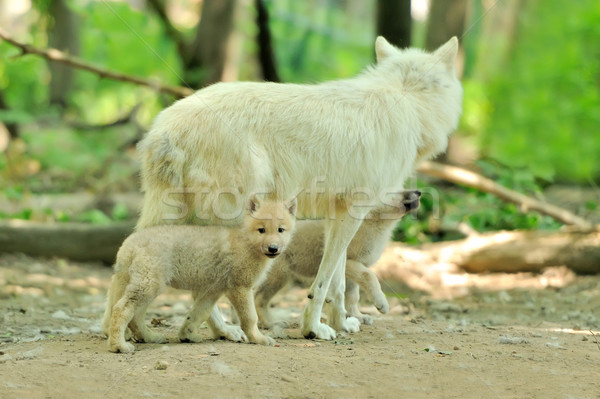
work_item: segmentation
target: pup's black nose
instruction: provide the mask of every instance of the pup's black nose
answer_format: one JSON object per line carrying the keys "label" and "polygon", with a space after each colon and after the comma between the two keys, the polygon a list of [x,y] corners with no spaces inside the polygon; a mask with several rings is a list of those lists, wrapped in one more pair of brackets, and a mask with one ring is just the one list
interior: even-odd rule
{"label": "pup's black nose", "polygon": [[420,197],[422,193],[421,192],[420,190],[415,190],[415,194],[419,197]]}
{"label": "pup's black nose", "polygon": [[269,245],[268,249],[269,253],[273,254],[277,253],[278,249],[278,246],[276,245]]}

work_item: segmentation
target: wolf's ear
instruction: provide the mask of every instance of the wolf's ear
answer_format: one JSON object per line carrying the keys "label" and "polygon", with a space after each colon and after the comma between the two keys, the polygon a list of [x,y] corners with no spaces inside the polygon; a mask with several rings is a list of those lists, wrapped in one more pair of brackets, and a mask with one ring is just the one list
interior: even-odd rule
{"label": "wolf's ear", "polygon": [[285,202],[285,205],[289,212],[292,216],[296,216],[297,210],[297,201],[296,197],[293,198]]}
{"label": "wolf's ear", "polygon": [[260,200],[256,194],[252,194],[254,195],[251,195],[248,201],[248,205],[247,209],[249,214],[254,214],[260,207]]}
{"label": "wolf's ear", "polygon": [[375,42],[376,59],[379,64],[380,62],[392,54],[397,50],[382,36],[378,36]]}
{"label": "wolf's ear", "polygon": [[454,36],[447,42],[438,48],[434,53],[445,65],[448,71],[453,71],[455,67],[456,58],[458,53],[458,47],[459,43],[457,38],[458,37]]}

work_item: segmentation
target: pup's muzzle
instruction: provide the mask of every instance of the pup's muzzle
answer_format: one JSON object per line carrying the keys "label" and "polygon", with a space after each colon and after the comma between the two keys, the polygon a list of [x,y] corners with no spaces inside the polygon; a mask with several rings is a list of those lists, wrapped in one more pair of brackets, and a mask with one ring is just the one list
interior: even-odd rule
{"label": "pup's muzzle", "polygon": [[273,258],[277,256],[281,253],[277,245],[272,244],[267,247],[268,252],[264,252],[267,257]]}

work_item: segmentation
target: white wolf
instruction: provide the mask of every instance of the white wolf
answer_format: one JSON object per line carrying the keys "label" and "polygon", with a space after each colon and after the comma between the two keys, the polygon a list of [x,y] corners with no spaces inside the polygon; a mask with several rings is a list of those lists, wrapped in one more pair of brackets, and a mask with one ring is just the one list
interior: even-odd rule
{"label": "white wolf", "polygon": [[305,190],[298,198],[299,217],[327,218],[324,251],[319,271],[309,291],[309,301],[304,311],[302,332],[305,337],[335,338],[335,330],[319,321],[326,296],[333,302],[331,322],[335,329],[358,331],[360,322],[355,318],[347,318],[344,306],[345,250],[379,195],[400,190],[419,162],[446,150],[448,136],[457,126],[462,106],[462,89],[454,68],[459,41],[454,37],[431,54],[417,49],[399,50],[380,37],[375,42],[377,64],[354,78],[311,85],[243,82],[215,84],[173,104],[158,115],[149,133],[140,143],[142,188],[146,193],[137,229],[165,223],[211,223],[222,224],[239,222],[242,206],[239,199],[253,192],[266,192],[273,198],[281,200]]}
{"label": "white wolf", "polygon": [[[367,215],[347,249],[345,305],[349,316],[357,318],[363,324],[373,324],[372,316],[360,312],[358,305],[360,297],[359,287],[364,291],[381,313],[387,313],[389,305],[376,276],[368,267],[372,266],[380,257],[398,220],[407,213],[419,208],[421,192],[417,190],[406,190],[406,191],[392,195],[388,205],[378,206]],[[263,327],[272,328],[275,324],[286,325],[285,321],[272,319],[269,304],[274,295],[293,281],[310,284],[317,273],[323,254],[325,221],[321,220],[301,220],[296,223],[295,235],[284,253],[273,263],[262,282],[255,287],[255,301],[258,318]]]}
{"label": "white wolf", "polygon": [[166,342],[165,337],[149,329],[144,322],[147,307],[158,294],[168,285],[176,288],[194,290],[195,302],[179,333],[179,340],[197,342],[202,338],[195,333],[196,328],[210,316],[209,325],[215,337],[224,336],[233,340],[241,340],[245,337],[234,329],[226,326],[214,306],[217,300],[224,294],[229,298],[240,319],[242,329],[250,342],[268,345],[272,345],[275,341],[258,330],[253,288],[265,274],[275,258],[284,251],[291,237],[295,225],[296,199],[286,204],[266,201],[261,204],[257,198],[252,198],[241,227],[208,226],[158,226],[135,232],[125,240],[118,252],[103,323],[103,330],[108,336],[109,350],[115,352],[131,352],[135,347],[125,341],[125,331],[128,325],[136,339],[145,342]]}
{"label": "white wolf", "polygon": [[[347,249],[346,268],[346,284],[345,299],[346,309],[349,315],[358,319],[364,324],[373,324],[372,318],[368,315],[361,313],[358,306],[359,298],[359,285],[381,313],[387,313],[389,305],[376,276],[368,267],[372,266],[380,257],[398,220],[409,212],[418,208],[421,192],[417,190],[408,190],[401,193],[393,195],[389,206],[377,207],[367,215]],[[323,255],[324,233],[324,223],[321,219],[314,221],[297,221],[295,235],[285,251],[273,264],[262,283],[255,288],[255,301],[259,320],[263,327],[269,328],[276,324],[270,316],[269,303],[274,295],[287,285],[295,278],[301,281],[308,280],[312,281],[317,273]]]}

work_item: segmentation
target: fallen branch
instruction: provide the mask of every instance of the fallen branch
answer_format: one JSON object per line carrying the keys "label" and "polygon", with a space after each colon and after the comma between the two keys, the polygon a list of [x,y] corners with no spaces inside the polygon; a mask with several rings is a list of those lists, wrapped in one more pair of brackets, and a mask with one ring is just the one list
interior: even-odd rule
{"label": "fallen branch", "polygon": [[581,229],[590,230],[593,226],[590,222],[578,216],[567,210],[525,195],[513,190],[507,188],[489,179],[476,173],[459,167],[451,166],[429,161],[421,164],[418,169],[419,172],[451,182],[480,190],[494,195],[506,201],[518,204],[523,212],[534,211],[547,215],[562,223],[575,226]]}
{"label": "fallen branch", "polygon": [[0,224],[0,253],[15,252],[24,253],[28,255],[46,257],[63,257],[79,261],[102,261],[112,263],[123,240],[133,231],[134,222],[125,222],[106,225],[93,225],[81,223],[55,223],[51,224],[32,222],[20,220],[11,220]]}
{"label": "fallen branch", "polygon": [[[560,231],[511,231],[487,233],[460,240],[413,247],[397,243],[388,246],[373,270],[390,288],[403,283],[414,289],[426,291],[441,297],[450,297],[464,293],[470,286],[485,286],[490,289],[499,290],[514,287],[515,278],[524,277],[523,273],[529,273],[528,278],[539,288],[550,286],[561,286],[572,279],[574,273],[583,274],[600,274],[600,230],[590,232],[562,230]],[[490,278],[488,273],[504,273],[501,280]],[[525,285],[521,288],[531,287]]]}
{"label": "fallen branch", "polygon": [[34,54],[43,57],[50,61],[62,63],[71,67],[88,71],[101,77],[119,81],[132,83],[143,86],[149,87],[160,92],[171,94],[178,97],[185,97],[195,92],[189,88],[162,84],[157,81],[124,74],[101,68],[91,64],[53,48],[43,49],[19,42],[12,38],[4,31],[0,28],[0,38],[21,50],[22,55],[29,54]]}

